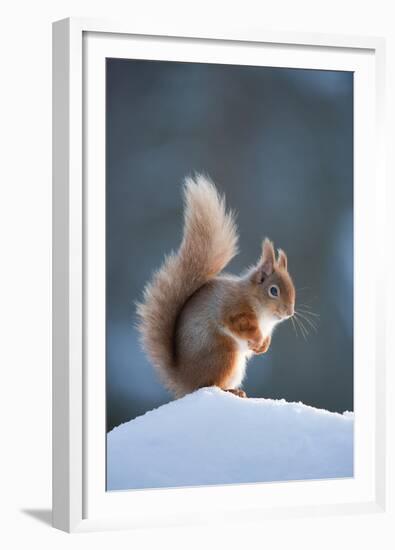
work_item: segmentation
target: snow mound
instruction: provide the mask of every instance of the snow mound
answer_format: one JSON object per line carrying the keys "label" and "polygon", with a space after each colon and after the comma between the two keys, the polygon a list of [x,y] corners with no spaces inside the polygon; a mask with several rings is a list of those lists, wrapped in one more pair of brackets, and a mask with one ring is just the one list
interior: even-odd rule
{"label": "snow mound", "polygon": [[353,414],[348,412],[343,414],[333,413],[307,406],[301,403],[289,403],[283,400],[257,399],[242,399],[213,387],[202,389],[181,399],[162,406],[114,429],[107,435],[107,489],[111,490],[275,481],[348,477],[353,476]]}

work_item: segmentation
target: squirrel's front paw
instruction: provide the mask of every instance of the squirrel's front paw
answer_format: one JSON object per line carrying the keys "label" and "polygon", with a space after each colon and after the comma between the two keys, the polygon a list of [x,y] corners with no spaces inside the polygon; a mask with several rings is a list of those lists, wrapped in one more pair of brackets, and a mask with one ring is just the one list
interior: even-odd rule
{"label": "squirrel's front paw", "polygon": [[225,391],[233,394],[241,398],[246,398],[247,396],[245,392],[243,390],[239,389],[227,389],[223,391]]}
{"label": "squirrel's front paw", "polygon": [[271,337],[267,336],[264,340],[258,343],[259,342],[253,341],[249,341],[248,344],[249,349],[252,350],[255,354],[259,354],[266,353],[270,346],[271,341]]}

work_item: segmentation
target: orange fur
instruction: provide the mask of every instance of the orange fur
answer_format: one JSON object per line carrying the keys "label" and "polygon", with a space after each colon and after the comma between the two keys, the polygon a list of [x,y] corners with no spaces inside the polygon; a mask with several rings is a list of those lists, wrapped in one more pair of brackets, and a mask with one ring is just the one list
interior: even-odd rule
{"label": "orange fur", "polygon": [[[216,385],[227,390],[234,390],[239,387],[243,380],[246,358],[252,353],[265,353],[270,346],[272,330],[277,323],[294,314],[295,290],[287,269],[287,257],[281,250],[276,261],[273,244],[267,239],[263,242],[262,255],[257,265],[240,278],[219,274],[237,251],[237,232],[232,213],[226,212],[224,199],[219,196],[213,184],[201,175],[194,179],[187,180],[185,188],[185,219],[183,240],[179,252],[170,255],[145,289],[143,302],[137,306],[140,319],[139,328],[144,346],[168,388],[179,396],[204,386]],[[273,285],[277,287],[279,295],[276,299],[268,293]]]}
{"label": "orange fur", "polygon": [[267,352],[270,346],[271,342],[271,335],[269,335],[257,346],[251,345],[251,349],[253,350],[255,354],[262,354]]}

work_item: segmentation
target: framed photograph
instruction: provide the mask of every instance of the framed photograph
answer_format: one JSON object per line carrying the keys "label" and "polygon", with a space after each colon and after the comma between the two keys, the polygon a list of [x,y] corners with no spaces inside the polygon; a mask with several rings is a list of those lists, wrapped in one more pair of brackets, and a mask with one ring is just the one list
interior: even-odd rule
{"label": "framed photograph", "polygon": [[382,139],[384,43],[382,39],[269,32],[192,32],[169,28],[160,35],[123,23],[70,18],[53,24],[53,178],[54,182],[53,265],[53,509],[54,527],[69,531],[197,523],[283,516],[379,511],[385,509],[385,392],[384,320],[378,308],[384,297],[385,245],[384,239],[385,182]]}

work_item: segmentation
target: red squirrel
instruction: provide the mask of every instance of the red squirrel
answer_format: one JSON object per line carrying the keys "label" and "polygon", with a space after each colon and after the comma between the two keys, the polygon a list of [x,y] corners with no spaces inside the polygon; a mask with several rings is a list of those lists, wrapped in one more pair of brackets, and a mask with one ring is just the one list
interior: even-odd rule
{"label": "red squirrel", "polygon": [[224,197],[220,196],[213,183],[201,174],[186,179],[184,189],[185,206],[183,240],[177,253],[170,254],[145,289],[142,303],[138,304],[139,329],[143,345],[167,388],[178,397],[206,386],[216,386],[244,398],[246,394],[241,388],[246,366],[246,360],[253,354],[265,353],[269,349],[273,329],[279,323],[293,316],[295,304],[295,289],[287,268],[287,255],[279,249],[277,258],[271,241],[267,238],[263,241],[261,256],[257,264],[239,277],[221,273],[224,268],[237,253],[238,236],[233,212],[226,210]]}

